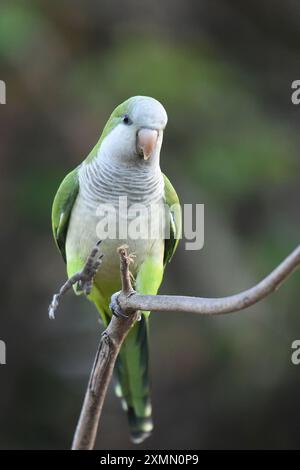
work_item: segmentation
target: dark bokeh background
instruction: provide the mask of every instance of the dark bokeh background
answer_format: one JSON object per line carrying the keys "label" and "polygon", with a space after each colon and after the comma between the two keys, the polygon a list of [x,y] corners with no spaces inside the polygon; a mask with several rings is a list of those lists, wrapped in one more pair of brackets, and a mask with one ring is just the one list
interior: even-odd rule
{"label": "dark bokeh background", "polygon": [[[0,10],[0,78],[7,83],[7,104],[0,106],[1,151],[0,164],[1,269],[0,274],[0,338],[7,342],[7,365],[0,368],[0,448],[69,448],[100,333],[96,311],[86,300],[68,295],[55,322],[47,320],[47,307],[52,294],[65,278],[65,268],[52,240],[50,224],[51,204],[58,185],[64,175],[84,158],[96,141],[112,109],[129,96],[140,94],[153,96],[162,101],[170,115],[162,155],[162,168],[170,177],[184,203],[205,203],[205,248],[199,252],[185,252],[183,242],[166,274],[162,292],[207,296],[223,296],[250,287],[271,269],[299,243],[299,149],[299,129],[300,108],[291,104],[291,81],[300,78],[300,7],[298,1],[238,0],[93,1],[13,2],[2,0]],[[245,312],[220,318],[202,318],[185,314],[152,314],[151,354],[155,431],[143,448],[300,448],[300,368],[291,364],[291,342],[300,337],[299,288],[300,274],[296,273],[279,292]],[[126,418],[111,390],[105,406],[97,448],[130,448]]]}

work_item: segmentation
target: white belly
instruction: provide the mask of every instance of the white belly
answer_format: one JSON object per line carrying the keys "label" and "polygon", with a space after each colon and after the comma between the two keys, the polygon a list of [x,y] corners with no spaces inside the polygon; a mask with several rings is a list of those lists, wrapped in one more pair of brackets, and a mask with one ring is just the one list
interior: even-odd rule
{"label": "white belly", "polygon": [[[92,209],[79,195],[72,211],[66,243],[66,250],[68,266],[78,266],[78,259],[83,264],[98,241],[102,238],[101,251],[104,255],[101,266],[96,277],[96,283],[105,290],[109,286],[110,290],[118,289],[120,285],[119,257],[117,251],[120,246],[126,244],[129,248],[129,253],[134,253],[134,262],[131,267],[131,271],[134,277],[139,267],[148,255],[153,256],[159,259],[163,258],[164,243],[162,231],[158,229],[162,223],[162,215],[159,210],[151,211],[139,218],[138,228],[147,226],[151,230],[150,237],[145,237],[145,233],[138,237],[134,229],[135,226],[130,218],[127,227],[127,235],[123,238],[119,238],[120,220],[124,220],[124,214],[116,211],[117,218],[116,229],[117,238],[113,232],[104,237],[101,229],[103,225],[103,217],[96,214],[96,209]],[[125,226],[122,224],[123,236]],[[75,274],[69,271],[69,275]]]}

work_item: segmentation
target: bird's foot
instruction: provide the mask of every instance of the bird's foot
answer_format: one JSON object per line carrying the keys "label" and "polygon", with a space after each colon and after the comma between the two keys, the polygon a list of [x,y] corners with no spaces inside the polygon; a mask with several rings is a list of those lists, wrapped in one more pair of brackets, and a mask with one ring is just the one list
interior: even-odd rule
{"label": "bird's foot", "polygon": [[[128,318],[128,315],[124,314],[124,313],[119,303],[118,298],[122,291],[120,291],[115,293],[114,293],[111,298],[111,302],[109,306],[112,312],[112,314],[118,318],[122,317],[123,318]],[[136,292],[136,291],[132,289],[127,295],[127,297],[129,297],[137,293]],[[141,318],[140,314],[139,312],[137,319],[138,322]]]}
{"label": "bird's foot", "polygon": [[100,253],[100,247],[101,241],[98,241],[96,245],[89,256],[83,269],[79,274],[79,278],[77,282],[76,290],[79,292],[83,292],[85,295],[89,295],[91,293],[95,276],[97,273],[102,261],[104,255]]}
{"label": "bird's foot", "polygon": [[57,309],[58,308],[60,295],[58,294],[54,294],[52,300],[52,301],[49,307],[48,311],[49,319],[54,320],[55,318],[55,313]]}
{"label": "bird's foot", "polygon": [[118,300],[119,294],[120,296],[121,291],[114,293],[111,298],[111,301],[109,306],[111,310],[113,315],[118,318],[122,317],[123,318],[128,318],[128,315],[124,314],[119,304]]}
{"label": "bird's foot", "polygon": [[101,241],[98,241],[96,245],[89,256],[83,269],[79,272],[73,275],[61,288],[58,293],[54,295],[48,311],[49,317],[51,319],[55,319],[55,314],[58,307],[61,298],[67,291],[71,289],[73,285],[77,284],[76,289],[78,292],[82,292],[87,295],[91,293],[93,285],[94,278],[102,262],[103,254],[100,254],[100,247]]}

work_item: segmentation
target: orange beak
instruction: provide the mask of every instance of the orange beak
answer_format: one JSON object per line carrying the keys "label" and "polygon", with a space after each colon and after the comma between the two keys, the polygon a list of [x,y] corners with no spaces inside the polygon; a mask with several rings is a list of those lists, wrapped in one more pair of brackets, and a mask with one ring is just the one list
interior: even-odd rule
{"label": "orange beak", "polygon": [[154,150],[158,139],[158,132],[153,129],[143,128],[138,131],[137,138],[137,148],[139,155],[140,155],[145,159],[143,160],[148,160],[153,153]]}

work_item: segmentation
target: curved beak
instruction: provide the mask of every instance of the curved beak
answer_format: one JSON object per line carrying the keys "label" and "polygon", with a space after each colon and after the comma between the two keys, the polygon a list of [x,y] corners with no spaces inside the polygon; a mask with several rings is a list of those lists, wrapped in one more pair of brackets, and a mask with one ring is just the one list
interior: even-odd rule
{"label": "curved beak", "polygon": [[154,129],[147,128],[143,128],[138,131],[137,136],[137,151],[140,156],[144,158],[144,160],[148,160],[150,158],[154,151],[158,138],[158,131]]}

